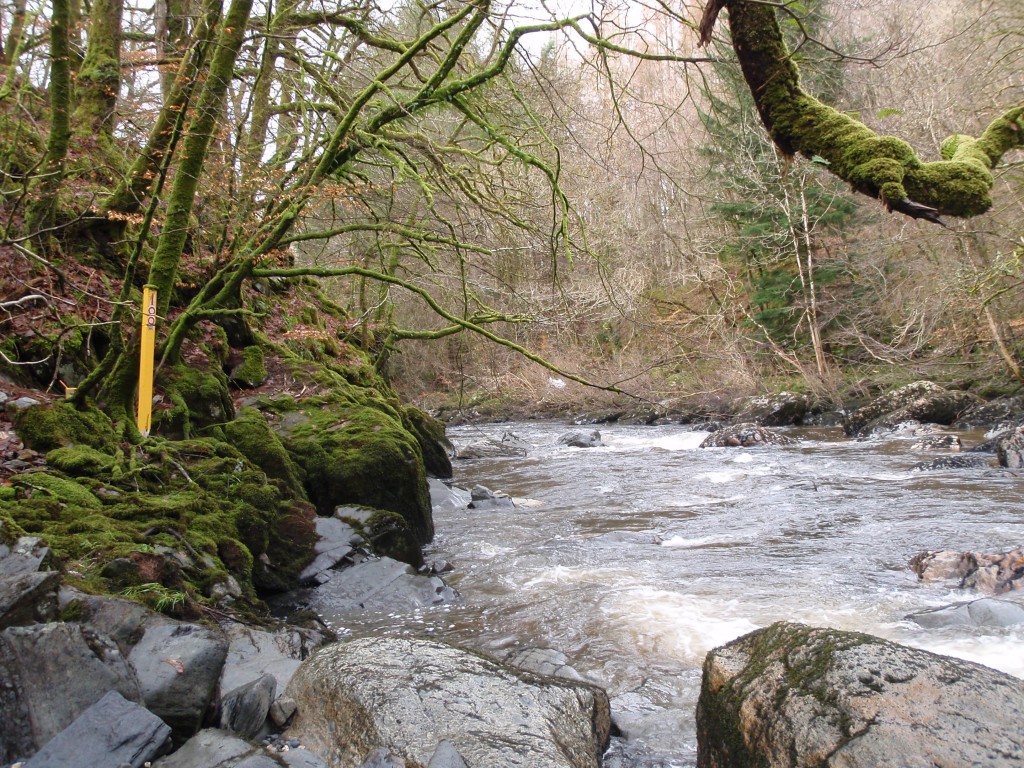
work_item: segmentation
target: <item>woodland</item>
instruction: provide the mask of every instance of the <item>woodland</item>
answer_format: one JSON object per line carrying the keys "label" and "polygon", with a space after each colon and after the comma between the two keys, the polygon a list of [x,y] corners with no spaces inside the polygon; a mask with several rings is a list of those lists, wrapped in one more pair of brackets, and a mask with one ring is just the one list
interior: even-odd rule
{"label": "woodland", "polygon": [[[359,0],[330,7],[296,0],[159,0],[152,6],[109,0],[11,0],[3,5],[0,141],[1,362],[11,378],[85,402],[95,400],[132,433],[142,285],[158,289],[158,367],[181,363],[188,343],[220,327],[238,349],[258,338],[307,347],[336,360],[357,349],[404,399],[432,408],[488,402],[585,403],[637,398],[654,404],[790,388],[838,399],[924,377],[991,395],[1014,391],[1024,379],[1022,247],[1024,99],[1024,10],[1013,0],[738,2],[447,2]],[[267,298],[281,284],[306,286],[284,306]]]}

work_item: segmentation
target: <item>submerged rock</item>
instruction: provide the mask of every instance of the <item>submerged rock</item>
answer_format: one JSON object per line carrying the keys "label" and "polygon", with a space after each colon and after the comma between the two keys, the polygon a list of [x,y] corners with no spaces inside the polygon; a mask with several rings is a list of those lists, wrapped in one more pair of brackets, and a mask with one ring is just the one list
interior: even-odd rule
{"label": "submerged rock", "polygon": [[299,706],[287,736],[298,738],[325,758],[331,768],[357,766],[372,750],[380,748],[425,766],[438,755],[439,742],[449,741],[467,765],[542,768],[598,768],[611,728],[607,696],[596,686],[526,672],[489,657],[434,640],[391,637],[369,637],[324,647],[304,663],[287,690]]}
{"label": "submerged rock", "polygon": [[932,471],[974,469],[990,469],[995,467],[995,462],[983,454],[978,454],[946,456],[920,462],[911,467],[911,471]]}
{"label": "submerged rock", "polygon": [[725,427],[712,433],[700,444],[699,448],[720,447],[750,447],[792,445],[796,444],[796,440],[767,428],[748,422]]}
{"label": "submerged rock", "polygon": [[911,614],[907,618],[923,627],[936,628],[959,626],[1008,627],[1018,624],[1024,624],[1024,605],[1014,601],[992,598],[981,599]]}
{"label": "submerged rock", "polygon": [[699,768],[823,766],[870,768],[917,766],[984,766],[1008,768],[1024,764],[1024,734],[1019,727],[1024,714],[1024,681],[976,664],[909,648],[864,634],[778,623],[713,650],[705,661],[697,715]]}
{"label": "submerged rock", "polygon": [[498,439],[490,438],[486,440],[469,444],[457,450],[455,459],[470,459],[504,457],[526,457],[531,446],[511,432],[506,432]]}

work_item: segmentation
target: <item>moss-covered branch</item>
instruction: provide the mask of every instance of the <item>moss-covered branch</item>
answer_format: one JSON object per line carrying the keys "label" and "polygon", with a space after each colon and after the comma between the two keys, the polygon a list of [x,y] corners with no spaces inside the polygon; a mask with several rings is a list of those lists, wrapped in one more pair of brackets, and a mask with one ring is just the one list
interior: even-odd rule
{"label": "moss-covered branch", "polygon": [[857,191],[880,200],[886,207],[913,217],[941,223],[940,214],[967,218],[985,213],[993,205],[990,194],[994,181],[991,171],[1007,151],[1024,146],[1024,105],[1016,106],[995,119],[978,139],[958,134],[942,142],[942,161],[923,162],[908,143],[896,137],[880,135],[855,119],[818,101],[802,89],[797,68],[782,36],[774,4],[736,0],[710,0],[701,25],[701,44],[708,42],[717,12],[724,6],[728,11],[733,46],[762,120],[778,148],[787,155],[799,154],[820,159],[832,173],[848,182]]}

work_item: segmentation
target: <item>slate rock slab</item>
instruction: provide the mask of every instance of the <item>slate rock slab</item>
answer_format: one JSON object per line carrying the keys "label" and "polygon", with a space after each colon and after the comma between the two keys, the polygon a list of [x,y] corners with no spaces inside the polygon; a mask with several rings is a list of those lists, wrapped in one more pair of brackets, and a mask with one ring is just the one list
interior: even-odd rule
{"label": "slate rock slab", "polygon": [[152,768],[281,768],[282,764],[267,754],[263,748],[252,744],[226,731],[215,729],[204,729],[184,743],[177,751],[154,762]]}
{"label": "slate rock slab", "polygon": [[996,627],[1007,627],[1024,623],[1024,604],[1014,601],[992,598],[981,599],[912,614],[908,618],[921,626],[928,628],[938,628],[956,626]]}
{"label": "slate rock slab", "polygon": [[111,691],[87,709],[66,728],[49,741],[43,748],[24,764],[23,768],[105,768],[125,766],[140,768],[166,748],[171,729],[159,718],[138,704],[127,700],[115,691]]}
{"label": "slate rock slab", "polygon": [[0,763],[31,755],[73,722],[81,714],[111,691],[116,691],[130,701],[141,701],[139,684],[133,668],[110,639],[75,624],[52,623],[25,627],[13,627],[0,632],[0,722]]}
{"label": "slate rock slab", "polygon": [[457,594],[438,577],[419,574],[412,566],[387,557],[369,559],[339,571],[332,571],[330,580],[310,592],[307,606],[329,623],[340,621],[362,611],[385,611],[412,610],[452,601],[457,598]]}
{"label": "slate rock slab", "polygon": [[50,571],[38,571],[0,578],[0,629],[49,622],[56,618],[58,605],[57,594],[59,583],[59,573]]}
{"label": "slate rock slab", "polygon": [[229,644],[218,634],[200,625],[163,620],[147,624],[144,635],[129,654],[129,660],[136,670],[145,705],[171,726],[177,741],[190,736],[198,730],[214,698]]}

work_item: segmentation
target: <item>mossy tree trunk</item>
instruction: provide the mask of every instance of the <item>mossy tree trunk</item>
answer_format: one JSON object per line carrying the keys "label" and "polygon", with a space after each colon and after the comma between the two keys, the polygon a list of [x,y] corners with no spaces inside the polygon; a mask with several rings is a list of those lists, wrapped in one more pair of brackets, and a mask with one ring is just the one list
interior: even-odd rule
{"label": "mossy tree trunk", "polygon": [[63,184],[65,163],[70,137],[71,81],[71,47],[69,41],[69,33],[71,14],[71,0],[53,0],[50,30],[50,52],[51,60],[49,90],[51,113],[46,153],[41,168],[41,173],[34,185],[34,197],[26,212],[26,222],[29,233],[40,243],[48,244],[52,238],[50,231],[55,224],[59,193]]}
{"label": "mossy tree trunk", "polygon": [[148,282],[158,289],[158,316],[166,316],[179,264],[187,238],[190,220],[200,177],[203,171],[208,151],[222,112],[236,59],[243,42],[253,0],[233,0],[220,28],[215,51],[199,97],[196,112],[189,124],[170,194],[162,232],[152,259]]}
{"label": "mossy tree trunk", "polygon": [[116,115],[115,110],[121,82],[121,24],[123,12],[123,0],[93,0],[89,22],[88,44],[84,60],[76,79],[75,110],[73,121],[75,132],[84,137],[94,136],[103,143],[112,141]]}
{"label": "mossy tree trunk", "polygon": [[3,50],[2,63],[7,66],[13,63],[20,47],[26,21],[26,15],[27,0],[15,0],[12,10],[11,23]]}
{"label": "mossy tree trunk", "polygon": [[789,157],[798,153],[818,160],[857,191],[880,200],[887,208],[915,217],[941,223],[940,214],[969,218],[987,212],[992,204],[990,192],[994,182],[991,170],[1007,151],[1024,146],[1024,106],[1013,107],[994,120],[978,138],[955,134],[942,143],[942,161],[923,162],[906,142],[894,136],[882,136],[851,117],[821,103],[802,89],[797,68],[784,40],[776,14],[776,4],[735,0],[710,0],[701,23],[701,44],[709,42],[716,16],[723,7],[728,10],[733,45],[747,83],[755,99],[760,117],[778,148]]}

